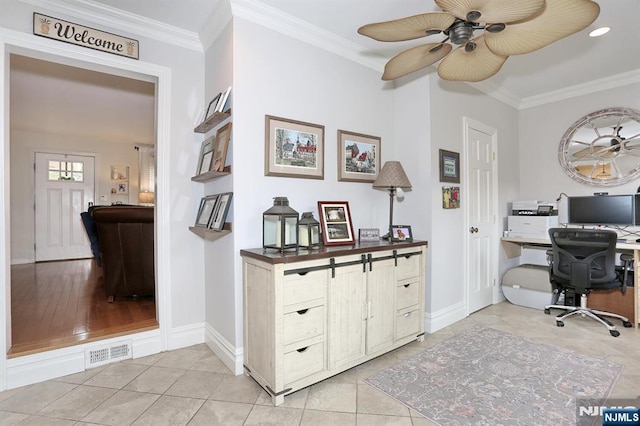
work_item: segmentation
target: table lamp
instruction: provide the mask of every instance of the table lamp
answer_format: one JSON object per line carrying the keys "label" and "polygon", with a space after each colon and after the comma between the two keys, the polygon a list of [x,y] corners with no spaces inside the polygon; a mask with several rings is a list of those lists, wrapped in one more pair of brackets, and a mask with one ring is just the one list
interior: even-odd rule
{"label": "table lamp", "polygon": [[400,188],[411,188],[411,184],[400,162],[398,161],[386,161],[373,184],[373,188],[384,189],[388,189],[390,201],[389,218],[389,226],[387,235],[382,237],[384,239],[392,240],[393,210],[393,199],[396,194],[396,190]]}
{"label": "table lamp", "polygon": [[138,195],[138,200],[139,204],[144,205],[153,205],[155,201],[155,196],[153,192],[139,192]]}

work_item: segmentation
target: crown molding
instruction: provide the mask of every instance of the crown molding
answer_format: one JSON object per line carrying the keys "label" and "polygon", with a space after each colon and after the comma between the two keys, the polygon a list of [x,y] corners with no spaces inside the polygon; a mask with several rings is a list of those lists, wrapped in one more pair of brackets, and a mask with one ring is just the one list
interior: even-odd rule
{"label": "crown molding", "polygon": [[233,18],[230,4],[228,0],[215,0],[215,5],[210,14],[205,21],[199,33],[199,38],[201,42],[202,46],[205,51],[212,45],[222,32],[227,25]]}
{"label": "crown molding", "polygon": [[367,49],[360,45],[349,41],[314,25],[287,14],[260,1],[252,0],[230,0],[233,16],[249,21],[305,43],[312,45],[382,73],[386,59],[379,57],[366,56]]}
{"label": "crown molding", "polygon": [[540,95],[533,96],[521,99],[519,110],[529,108],[580,96],[624,86],[640,82],[640,69],[631,71],[589,82],[572,86]]}
{"label": "crown molding", "polygon": [[81,20],[84,24],[91,23],[99,24],[102,30],[114,29],[196,51],[203,52],[202,43],[196,33],[163,23],[89,0],[18,0],[24,3],[29,4],[38,8],[48,10]]}

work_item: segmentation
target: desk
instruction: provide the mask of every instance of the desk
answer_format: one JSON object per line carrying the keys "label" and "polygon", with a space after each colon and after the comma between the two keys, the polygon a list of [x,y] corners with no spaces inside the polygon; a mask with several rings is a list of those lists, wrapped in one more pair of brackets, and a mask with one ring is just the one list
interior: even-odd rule
{"label": "desk", "polygon": [[[635,328],[638,328],[639,317],[638,312],[638,287],[640,287],[640,243],[619,241],[616,245],[617,251],[632,251],[634,255],[634,286],[629,289],[633,289],[632,295],[633,315],[629,318]],[[503,237],[501,243],[505,254],[509,259],[521,256],[523,246],[529,246],[547,248],[551,248],[551,241],[547,239],[517,238],[512,237]],[[595,309],[607,310],[611,311],[611,305],[615,304],[621,299],[620,295],[613,292],[609,292],[609,296],[596,296],[597,305],[589,306]]]}

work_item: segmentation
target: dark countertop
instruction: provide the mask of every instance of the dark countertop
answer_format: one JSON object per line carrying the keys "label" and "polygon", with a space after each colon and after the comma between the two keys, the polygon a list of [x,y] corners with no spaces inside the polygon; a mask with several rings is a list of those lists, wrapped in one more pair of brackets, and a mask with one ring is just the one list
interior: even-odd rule
{"label": "dark countertop", "polygon": [[240,251],[241,256],[248,257],[272,264],[289,263],[334,257],[395,249],[401,249],[428,245],[427,241],[415,240],[411,242],[392,242],[382,241],[374,241],[358,242],[352,245],[341,245],[323,246],[314,250],[299,249],[301,250],[289,250],[282,253],[273,249],[269,249],[266,251],[262,248],[244,249]]}

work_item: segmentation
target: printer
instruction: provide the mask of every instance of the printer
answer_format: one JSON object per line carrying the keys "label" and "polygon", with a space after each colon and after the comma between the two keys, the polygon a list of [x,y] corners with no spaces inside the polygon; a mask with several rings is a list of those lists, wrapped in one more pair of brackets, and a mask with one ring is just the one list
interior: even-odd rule
{"label": "printer", "polygon": [[508,233],[509,237],[521,238],[540,239],[549,240],[548,229],[559,226],[558,215],[557,202],[535,201],[516,201],[512,202],[512,211],[510,216],[508,216]]}

